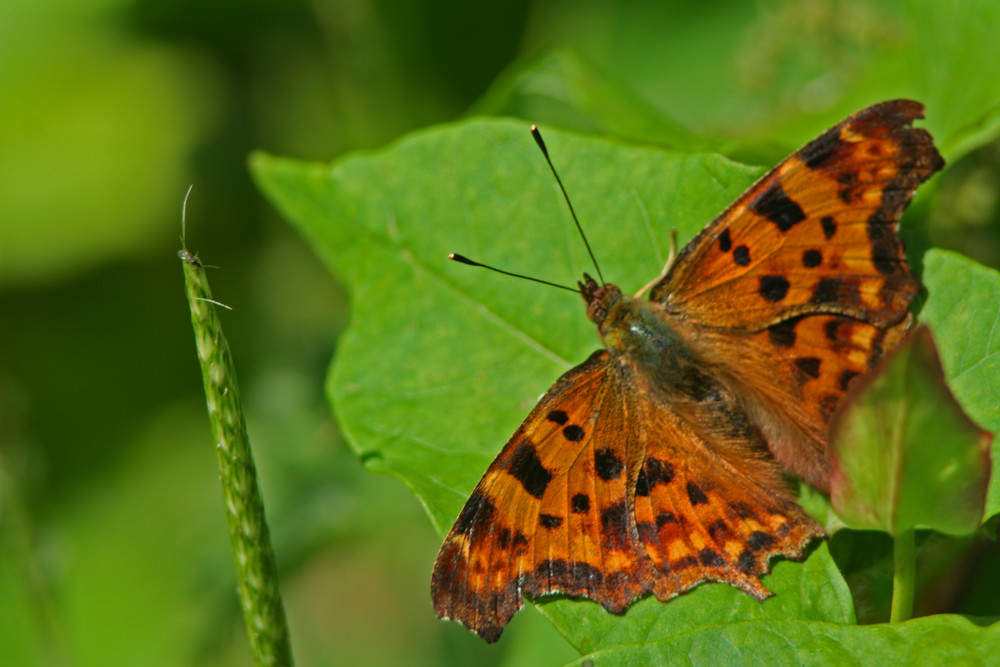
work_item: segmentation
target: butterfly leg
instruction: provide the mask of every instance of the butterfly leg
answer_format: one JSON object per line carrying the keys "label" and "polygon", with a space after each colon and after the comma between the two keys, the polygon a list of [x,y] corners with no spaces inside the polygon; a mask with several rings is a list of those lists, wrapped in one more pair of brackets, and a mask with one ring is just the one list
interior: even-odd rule
{"label": "butterfly leg", "polygon": [[668,258],[660,274],[645,285],[636,293],[635,298],[640,298],[655,285],[665,277],[672,267],[677,255],[676,229],[670,229],[670,241]]}

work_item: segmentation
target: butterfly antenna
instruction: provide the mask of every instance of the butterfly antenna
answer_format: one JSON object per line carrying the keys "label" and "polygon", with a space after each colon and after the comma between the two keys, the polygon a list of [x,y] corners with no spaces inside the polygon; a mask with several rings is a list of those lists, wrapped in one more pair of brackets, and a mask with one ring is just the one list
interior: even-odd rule
{"label": "butterfly antenna", "polygon": [[451,253],[447,258],[467,265],[484,268],[501,274],[534,282],[558,288],[576,293],[580,292],[579,288],[574,288],[525,275],[515,273],[507,271],[472,260],[462,255],[455,253]]}
{"label": "butterfly antenna", "polygon": [[546,146],[536,125],[532,124],[530,129],[531,133],[544,156],[562,192],[564,198],[581,237],[585,245],[600,279],[602,284],[606,284],[594,254],[573,207],[567,192],[549,156]]}

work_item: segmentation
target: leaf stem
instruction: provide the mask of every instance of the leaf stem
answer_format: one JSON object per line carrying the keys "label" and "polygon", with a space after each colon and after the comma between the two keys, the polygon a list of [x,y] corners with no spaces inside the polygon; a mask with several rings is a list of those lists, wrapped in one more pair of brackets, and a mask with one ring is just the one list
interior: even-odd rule
{"label": "leaf stem", "polygon": [[237,571],[238,589],[251,651],[258,666],[291,666],[293,662],[286,619],[278,585],[277,570],[248,436],[232,357],[215,309],[218,302],[213,301],[203,264],[184,248],[178,253],[183,262],[185,283],[212,430],[216,444],[224,504]]}
{"label": "leaf stem", "polygon": [[893,549],[894,559],[893,593],[890,617],[890,622],[895,623],[911,619],[913,612],[916,550],[915,549],[915,530],[911,528],[894,537],[894,545]]}

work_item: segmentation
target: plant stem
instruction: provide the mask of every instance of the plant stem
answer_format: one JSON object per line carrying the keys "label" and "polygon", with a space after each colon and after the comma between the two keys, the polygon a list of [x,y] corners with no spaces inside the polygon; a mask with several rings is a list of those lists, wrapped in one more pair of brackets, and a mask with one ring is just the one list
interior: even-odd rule
{"label": "plant stem", "polygon": [[890,622],[896,623],[911,619],[913,612],[915,577],[915,529],[909,529],[895,536],[893,549],[894,561],[893,593],[890,618]]}
{"label": "plant stem", "polygon": [[278,585],[277,570],[244,417],[233,361],[217,315],[203,265],[185,249],[178,253],[183,262],[187,298],[189,302],[197,350],[202,372],[210,421],[216,442],[224,504],[237,571],[238,589],[251,651],[258,666],[289,666],[293,664],[287,623]]}

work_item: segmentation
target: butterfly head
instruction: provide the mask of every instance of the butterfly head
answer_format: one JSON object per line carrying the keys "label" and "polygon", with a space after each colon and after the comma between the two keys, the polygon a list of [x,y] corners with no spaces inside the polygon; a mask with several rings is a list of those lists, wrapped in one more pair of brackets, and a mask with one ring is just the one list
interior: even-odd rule
{"label": "butterfly head", "polygon": [[596,324],[603,331],[615,307],[623,301],[622,291],[616,285],[610,284],[601,285],[588,274],[584,274],[584,280],[578,283],[580,293],[587,305],[587,314],[589,319]]}

